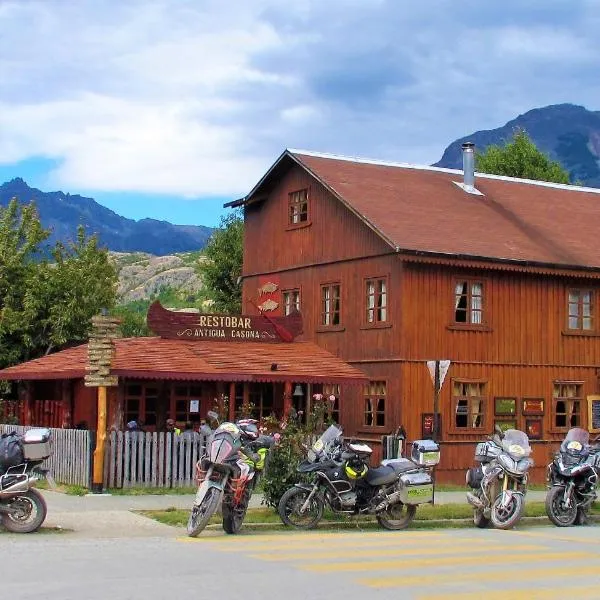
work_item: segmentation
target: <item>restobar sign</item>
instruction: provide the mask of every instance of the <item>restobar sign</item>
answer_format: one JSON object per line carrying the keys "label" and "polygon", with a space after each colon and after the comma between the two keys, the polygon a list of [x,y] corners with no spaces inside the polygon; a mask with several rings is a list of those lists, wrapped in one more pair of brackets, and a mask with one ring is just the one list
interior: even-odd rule
{"label": "restobar sign", "polygon": [[157,301],[150,306],[147,317],[147,322],[150,329],[163,338],[193,340],[279,342],[292,342],[302,331],[302,319],[299,312],[295,312],[285,317],[257,315],[238,315],[204,314],[196,312],[174,311],[166,309]]}

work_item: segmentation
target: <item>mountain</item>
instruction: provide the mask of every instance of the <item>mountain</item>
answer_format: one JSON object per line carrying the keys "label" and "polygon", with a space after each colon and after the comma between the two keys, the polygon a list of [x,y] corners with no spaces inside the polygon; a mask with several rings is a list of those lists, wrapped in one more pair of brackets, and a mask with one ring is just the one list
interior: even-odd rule
{"label": "mountain", "polygon": [[478,131],[453,142],[446,148],[441,159],[434,166],[462,169],[462,158],[461,143],[468,141],[474,142],[477,150],[482,151],[490,144],[502,145],[512,137],[515,128],[520,128],[526,131],[538,148],[560,163],[570,174],[572,182],[580,182],[584,185],[592,187],[600,187],[600,111],[589,111],[584,107],[571,104],[557,104],[531,110],[496,129],[490,130]]}
{"label": "mountain", "polygon": [[61,192],[45,192],[29,187],[23,179],[16,178],[0,186],[0,206],[6,206],[13,197],[24,203],[35,201],[43,227],[51,229],[50,246],[59,240],[64,242],[75,238],[78,225],[83,223],[88,234],[97,234],[100,242],[110,250],[120,252],[144,252],[155,255],[165,255],[202,249],[213,232],[213,228],[202,226],[175,225],[168,222],[151,219],[144,219],[137,221],[120,216],[90,198]]}

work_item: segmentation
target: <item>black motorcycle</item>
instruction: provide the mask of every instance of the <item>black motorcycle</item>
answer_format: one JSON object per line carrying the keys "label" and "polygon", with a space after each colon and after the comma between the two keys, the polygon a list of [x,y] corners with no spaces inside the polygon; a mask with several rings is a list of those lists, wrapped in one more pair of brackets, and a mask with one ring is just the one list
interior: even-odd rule
{"label": "black motorcycle", "polygon": [[587,514],[591,505],[597,499],[596,490],[600,468],[600,447],[590,445],[589,433],[581,428],[572,428],[568,432],[552,462],[548,466],[548,478],[549,490],[546,497],[546,511],[549,518],[556,526],[563,527],[570,526],[574,524],[584,524],[587,520]]}
{"label": "black motorcycle", "polygon": [[3,434],[0,439],[0,522],[6,530],[16,533],[30,533],[39,529],[46,518],[47,510],[45,500],[39,491],[33,487],[36,481],[46,477],[52,485],[53,481],[46,470],[40,468],[43,461],[51,455],[52,449],[49,429],[31,429],[20,435],[16,433]]}
{"label": "black motorcycle", "polygon": [[415,516],[417,505],[433,501],[433,481],[430,469],[439,462],[440,454],[438,445],[429,440],[420,440],[413,443],[412,460],[404,458],[384,460],[378,468],[370,468],[368,464],[372,450],[367,444],[342,442],[342,430],[332,424],[309,450],[307,458],[298,465],[298,472],[312,477],[312,483],[299,483],[285,492],[279,502],[278,511],[284,524],[301,529],[311,529],[321,521],[326,504],[335,513],[355,515],[364,514],[374,514],[380,525],[387,529],[397,530],[406,528]]}

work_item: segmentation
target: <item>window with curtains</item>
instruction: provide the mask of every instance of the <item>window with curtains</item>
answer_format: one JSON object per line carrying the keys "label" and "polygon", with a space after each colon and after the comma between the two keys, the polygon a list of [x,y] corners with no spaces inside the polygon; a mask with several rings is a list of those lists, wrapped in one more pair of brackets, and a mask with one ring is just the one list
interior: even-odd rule
{"label": "window with curtains", "polygon": [[555,382],[553,386],[552,413],[552,423],[555,429],[560,429],[565,430],[574,427],[582,426],[581,413],[583,399],[582,392],[583,387],[581,383],[569,382]]}
{"label": "window with curtains", "polygon": [[385,426],[386,381],[371,381],[364,387],[364,425],[368,427],[381,427]]}
{"label": "window with curtains", "polygon": [[367,324],[373,324],[384,323],[388,321],[388,301],[387,288],[388,286],[387,277],[380,277],[366,280],[366,320]]}
{"label": "window with curtains", "polygon": [[570,330],[591,331],[595,330],[594,315],[594,295],[591,290],[579,289],[570,289],[568,292],[568,327]]}
{"label": "window with curtains", "polygon": [[321,326],[337,326],[341,324],[341,287],[339,283],[322,285],[321,286],[321,317],[320,322]]}
{"label": "window with curtains", "polygon": [[288,196],[288,225],[294,226],[307,224],[309,219],[308,208],[308,189],[302,189],[302,190],[291,192]]}
{"label": "window with curtains", "polygon": [[300,289],[293,289],[289,290],[283,290],[283,299],[284,315],[288,315],[294,310],[300,311]]}
{"label": "window with curtains", "polygon": [[482,281],[466,280],[459,280],[455,282],[454,295],[454,321],[459,324],[484,325],[484,306],[483,302],[484,288]]}
{"label": "window with curtains", "polygon": [[452,390],[454,425],[455,429],[482,429],[485,425],[485,420],[487,403],[487,399],[485,393],[486,384],[482,382],[466,382],[454,380]]}

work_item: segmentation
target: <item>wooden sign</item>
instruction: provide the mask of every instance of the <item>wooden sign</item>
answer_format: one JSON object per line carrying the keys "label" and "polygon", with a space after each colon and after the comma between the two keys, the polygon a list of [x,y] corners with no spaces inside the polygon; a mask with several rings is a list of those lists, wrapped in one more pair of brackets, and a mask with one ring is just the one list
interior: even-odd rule
{"label": "wooden sign", "polygon": [[88,344],[88,363],[86,367],[87,373],[84,378],[84,385],[90,387],[109,387],[118,385],[118,377],[110,375],[112,362],[115,352],[114,344],[113,340],[118,336],[118,326],[121,320],[105,315],[97,315],[92,318],[92,332]]}
{"label": "wooden sign", "polygon": [[587,395],[588,409],[588,430],[593,433],[600,433],[600,395]]}
{"label": "wooden sign", "polygon": [[258,315],[233,315],[178,312],[167,310],[156,300],[149,308],[147,316],[147,323],[150,329],[162,338],[171,339],[181,339],[193,341],[266,342],[291,342],[302,333],[302,316],[297,310],[285,317]]}

